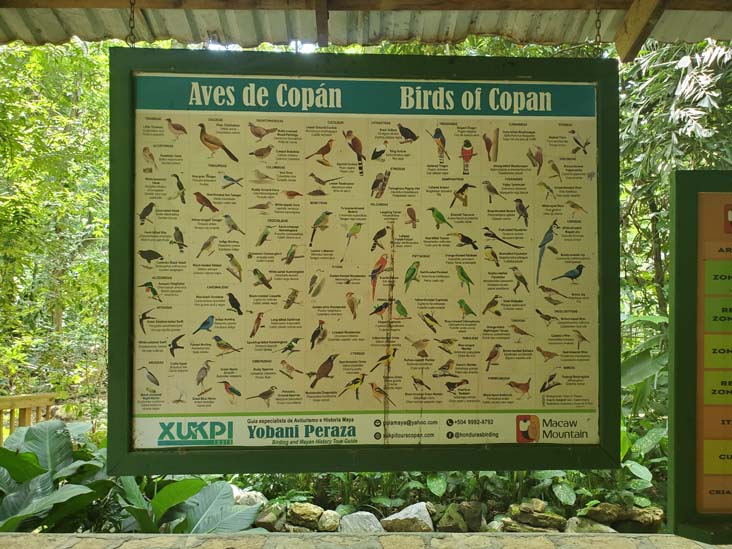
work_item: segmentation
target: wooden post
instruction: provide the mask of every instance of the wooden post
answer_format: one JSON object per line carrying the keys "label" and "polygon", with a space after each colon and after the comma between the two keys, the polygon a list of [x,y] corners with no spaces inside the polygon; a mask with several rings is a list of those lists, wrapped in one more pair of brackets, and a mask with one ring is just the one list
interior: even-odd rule
{"label": "wooden post", "polygon": [[4,416],[5,410],[1,409],[0,410],[0,445],[2,445],[4,438]]}
{"label": "wooden post", "polygon": [[16,410],[12,408],[9,412],[9,431],[12,435],[15,429],[15,420]]}
{"label": "wooden post", "polygon": [[35,412],[34,423],[39,423],[41,420],[42,416],[41,411],[41,407],[39,406],[35,408]]}
{"label": "wooden post", "polygon": [[25,408],[19,409],[19,426],[26,426],[26,427],[31,425],[31,408]]}

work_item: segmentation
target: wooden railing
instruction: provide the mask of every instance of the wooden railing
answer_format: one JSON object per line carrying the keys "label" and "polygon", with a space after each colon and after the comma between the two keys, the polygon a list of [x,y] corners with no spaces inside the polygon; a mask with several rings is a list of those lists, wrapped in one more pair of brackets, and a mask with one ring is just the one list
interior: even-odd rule
{"label": "wooden railing", "polygon": [[[3,441],[3,427],[7,425],[11,434],[18,426],[29,426],[33,423],[37,423],[45,419],[50,419],[51,413],[51,407],[55,402],[56,397],[55,393],[40,393],[36,394],[29,394],[9,396],[0,396],[0,445]],[[7,415],[7,423],[5,419]]]}

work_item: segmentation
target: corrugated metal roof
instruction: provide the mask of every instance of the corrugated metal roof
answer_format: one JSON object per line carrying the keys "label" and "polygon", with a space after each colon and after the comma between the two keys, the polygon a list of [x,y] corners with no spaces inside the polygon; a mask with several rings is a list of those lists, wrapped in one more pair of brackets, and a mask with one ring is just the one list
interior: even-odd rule
{"label": "corrugated metal roof", "polygon": [[[371,45],[386,41],[404,41],[416,39],[428,43],[457,42],[470,35],[502,35],[522,43],[580,43],[595,38],[594,12],[590,10],[550,10],[516,11],[480,10],[450,11],[426,10],[422,11],[330,11],[328,21],[330,42],[339,45],[359,44]],[[183,43],[200,43],[215,35],[221,43],[252,47],[262,43],[287,44],[295,40],[307,43],[317,42],[315,11],[305,10],[225,10],[144,9],[138,11],[136,33],[138,40],[147,41],[174,39]],[[112,38],[124,39],[128,32],[128,9],[95,9],[0,8],[0,44],[19,39],[29,44],[61,43],[73,36],[90,41]],[[708,37],[724,40],[732,40],[732,11],[715,11],[666,10],[653,30],[651,37],[662,42],[697,41]],[[601,17],[603,41],[611,42],[625,14],[624,10],[604,10]]]}

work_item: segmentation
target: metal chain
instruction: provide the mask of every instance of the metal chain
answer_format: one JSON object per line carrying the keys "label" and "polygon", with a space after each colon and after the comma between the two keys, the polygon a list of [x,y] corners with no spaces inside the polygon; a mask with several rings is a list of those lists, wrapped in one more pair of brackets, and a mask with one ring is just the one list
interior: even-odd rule
{"label": "metal chain", "polygon": [[135,10],[136,0],[130,0],[129,9],[129,15],[128,24],[129,32],[125,39],[126,43],[134,49],[136,40],[135,31]]}
{"label": "metal chain", "polygon": [[599,47],[602,41],[601,36],[601,15],[600,4],[599,0],[595,0],[595,16],[596,14],[595,23],[595,27],[596,31],[595,38],[595,44]]}

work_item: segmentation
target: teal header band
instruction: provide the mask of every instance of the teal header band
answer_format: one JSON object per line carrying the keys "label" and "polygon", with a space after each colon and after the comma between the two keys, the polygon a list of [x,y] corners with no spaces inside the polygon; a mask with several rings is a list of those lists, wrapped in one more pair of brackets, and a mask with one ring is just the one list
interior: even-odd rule
{"label": "teal header band", "polygon": [[169,110],[305,113],[376,114],[387,115],[528,116],[590,117],[596,116],[596,90],[593,84],[528,83],[450,81],[413,81],[381,80],[232,77],[216,77],[189,75],[177,76],[137,74],[135,80],[136,109]]}

